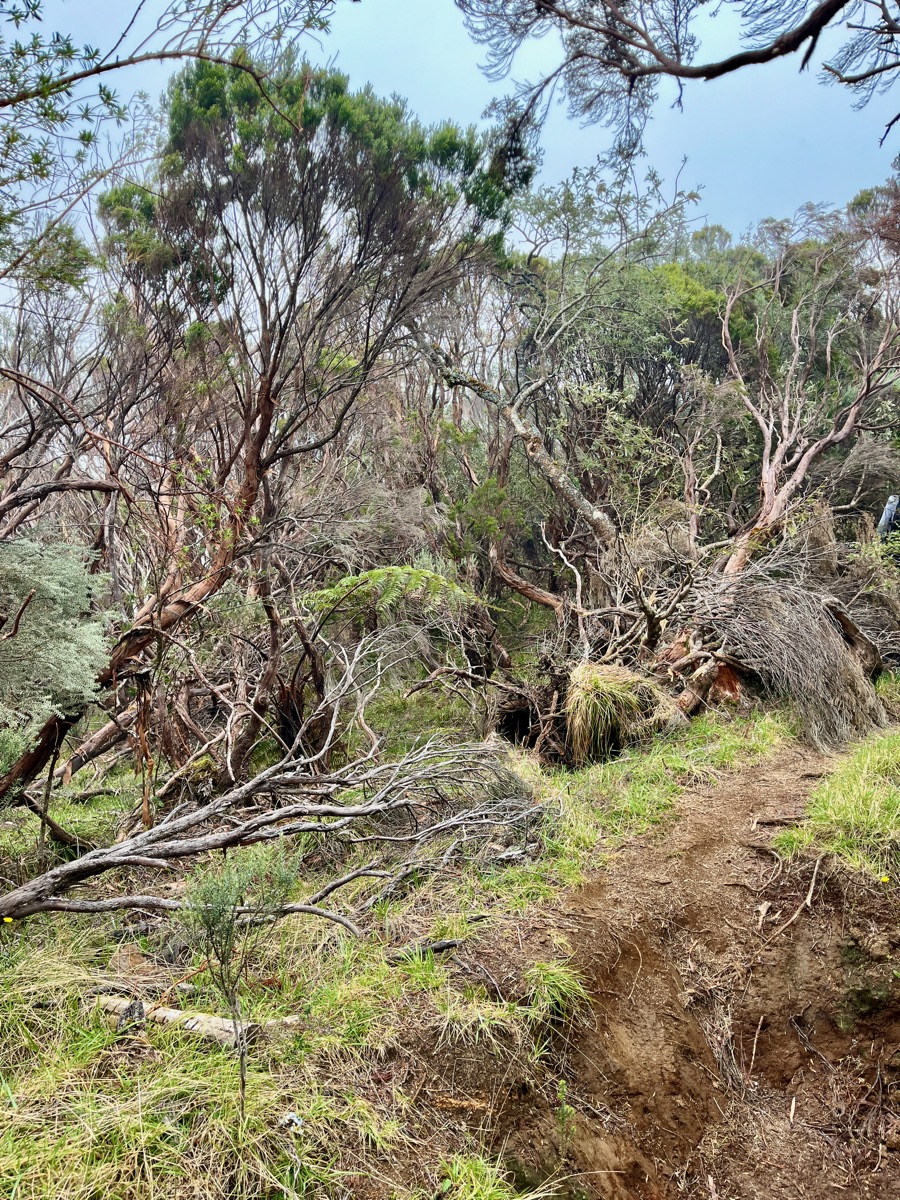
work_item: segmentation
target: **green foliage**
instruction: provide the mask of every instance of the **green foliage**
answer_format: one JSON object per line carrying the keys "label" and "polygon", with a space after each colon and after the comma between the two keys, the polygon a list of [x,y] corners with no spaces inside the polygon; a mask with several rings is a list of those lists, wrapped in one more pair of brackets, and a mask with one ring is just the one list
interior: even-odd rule
{"label": "green foliage", "polygon": [[722,295],[719,289],[705,285],[691,275],[683,263],[671,262],[656,268],[657,274],[667,288],[671,305],[675,312],[677,319],[690,317],[696,320],[714,321],[719,317],[722,305]]}
{"label": "green foliage", "polygon": [[[102,81],[91,95],[74,96],[72,87],[62,83],[73,71],[97,68],[102,54],[95,46],[78,45],[71,36],[55,32],[47,36],[42,19],[46,12],[42,0],[2,0],[0,18],[7,27],[0,43],[0,95],[19,98],[19,102],[8,107],[0,140],[1,169],[0,174],[0,262],[4,268],[21,269],[49,284],[66,278],[70,270],[64,259],[42,244],[57,198],[87,189],[99,175],[93,153],[99,130],[105,122],[122,120],[126,112],[113,93]],[[63,225],[51,239],[57,249],[72,228]],[[29,219],[36,209],[40,214],[37,230],[29,229]],[[55,275],[53,266],[61,268],[61,276]]]}
{"label": "green foliage", "polygon": [[84,555],[75,547],[20,540],[0,544],[0,612],[5,619],[0,635],[3,639],[0,657],[0,724],[26,731],[53,713],[78,712],[96,695],[95,677],[105,659],[104,620],[93,612],[104,579],[88,572]]}
{"label": "green foliage", "polygon": [[44,230],[38,230],[25,248],[26,252],[19,276],[29,285],[40,292],[70,288],[80,289],[86,284],[92,270],[98,265],[98,260],[78,234],[74,226],[67,222],[60,222]]}
{"label": "green foliage", "polygon": [[[403,101],[378,99],[370,88],[351,93],[347,78],[337,72],[317,69],[288,53],[265,68],[265,93],[245,70],[209,62],[193,62],[171,81],[167,99],[168,130],[159,188],[149,189],[126,184],[111,190],[102,200],[101,211],[115,241],[153,277],[184,264],[208,297],[222,296],[231,282],[221,264],[204,275],[190,228],[197,222],[209,237],[209,218],[223,213],[232,202],[258,214],[274,225],[296,217],[293,207],[303,189],[331,190],[332,201],[347,212],[368,211],[376,224],[390,219],[391,207],[417,205],[423,215],[462,206],[470,212],[469,236],[487,236],[508,223],[511,196],[528,182],[531,166],[506,154],[497,134],[463,130],[448,122],[427,129],[412,118]],[[180,197],[175,209],[166,195]],[[304,222],[315,214],[304,212]]]}
{"label": "green foliage", "polygon": [[[369,87],[352,94],[346,77],[337,72],[317,69],[287,54],[268,74],[265,95],[246,72],[218,64],[200,62],[187,67],[171,84],[168,101],[168,147],[171,154],[187,160],[201,148],[203,155],[220,155],[237,188],[254,176],[259,158],[288,143],[309,146],[325,127],[341,135],[348,147],[369,157],[377,172],[385,176],[400,171],[410,194],[460,196],[487,222],[503,219],[511,192],[525,184],[531,173],[527,163],[501,162],[496,140],[446,122],[429,129],[412,120],[403,101],[378,99]],[[178,170],[174,156],[169,165]]]}
{"label": "green foliage", "polygon": [[[717,226],[694,232],[683,253],[676,259],[650,269],[649,273],[663,288],[661,299],[670,333],[672,354],[677,360],[700,363],[705,369],[715,369],[715,364],[722,360],[721,336],[726,288],[740,279],[761,277],[767,265],[765,257],[747,246],[732,247],[727,234]],[[746,341],[751,344],[755,329],[753,293],[736,304],[731,313],[729,331],[736,348]]]}
{"label": "green foliage", "polygon": [[475,595],[444,575],[429,569],[408,565],[376,568],[344,577],[331,586],[305,595],[304,603],[311,610],[329,617],[356,619],[368,611],[396,615],[405,608],[426,614],[441,609],[459,612],[479,601]]}
{"label": "green foliage", "polygon": [[558,1105],[555,1111],[556,1122],[561,1143],[564,1147],[570,1142],[575,1132],[577,1111],[567,1102],[568,1089],[565,1080],[560,1080],[557,1087],[557,1095]]}
{"label": "green foliage", "polygon": [[177,262],[181,247],[155,228],[158,206],[157,197],[148,188],[132,182],[126,182],[111,189],[98,198],[96,210],[110,232],[110,245],[120,247],[131,262],[140,265],[145,280],[152,280],[161,276]]}
{"label": "green foliage", "polygon": [[794,855],[804,852],[831,854],[852,868],[895,885],[900,881],[900,733],[892,731],[870,737],[842,760],[838,766],[813,792],[807,806],[804,824],[778,835],[776,846],[783,854]]}
{"label": "green foliage", "polygon": [[180,917],[186,933],[209,964],[209,972],[231,1006],[235,1001],[251,947],[274,912],[282,906],[296,882],[296,869],[280,842],[273,846],[265,843],[232,852],[221,866],[210,867],[192,877]]}
{"label": "green foliage", "polygon": [[203,957],[207,971],[227,1005],[232,1018],[240,1065],[239,1090],[241,1120],[245,1119],[248,1045],[242,1018],[240,988],[249,965],[251,950],[262,935],[267,924],[283,905],[296,881],[296,869],[286,855],[283,842],[273,846],[263,843],[234,852],[221,867],[208,869],[192,878],[180,915],[184,931]]}
{"label": "green foliage", "polygon": [[0,0],[0,93],[4,98],[4,122],[0,142],[0,274],[41,280],[41,286],[69,285],[84,265],[58,252],[66,226],[61,219],[111,171],[109,145],[118,144],[114,160],[120,171],[147,153],[154,126],[142,91],[125,103],[110,86],[109,66],[116,65],[116,81],[121,82],[129,66],[155,58],[233,58],[235,45],[289,45],[310,28],[325,30],[331,5],[307,0],[286,0],[275,7],[252,0],[211,4],[203,0],[160,0],[152,14],[141,12],[136,20],[130,8],[112,8],[106,48],[89,44],[58,28],[56,6],[41,0]]}
{"label": "green foliage", "polygon": [[5,774],[27,747],[27,739],[20,730],[0,726],[0,775]]}
{"label": "green foliage", "polygon": [[499,541],[512,523],[516,514],[506,488],[500,486],[495,478],[490,477],[470,489],[465,496],[450,508],[448,519],[464,529],[465,539],[461,545],[454,532],[449,535],[451,550],[455,557],[462,558],[471,553],[479,540]]}
{"label": "green foliage", "polygon": [[536,962],[524,972],[524,980],[529,989],[529,1002],[536,1019],[542,1021],[571,1019],[579,1008],[588,1001],[588,993],[583,980],[577,971],[562,959],[548,962]]}
{"label": "green foliage", "polygon": [[385,687],[369,704],[366,711],[366,720],[382,741],[385,752],[393,756],[403,754],[431,738],[437,738],[449,744],[473,737],[471,710],[459,695],[441,690],[424,689],[407,698],[402,690]]}

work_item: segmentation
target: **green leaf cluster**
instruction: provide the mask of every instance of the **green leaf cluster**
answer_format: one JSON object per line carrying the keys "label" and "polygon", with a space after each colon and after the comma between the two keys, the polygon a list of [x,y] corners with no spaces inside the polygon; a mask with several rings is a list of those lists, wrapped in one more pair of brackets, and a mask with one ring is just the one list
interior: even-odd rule
{"label": "green leaf cluster", "polygon": [[373,610],[380,614],[396,614],[403,608],[429,613],[442,608],[457,612],[479,602],[475,595],[444,575],[422,567],[406,565],[382,567],[343,577],[330,587],[307,593],[303,601],[310,610],[323,614],[326,618],[338,614],[346,618],[353,618]]}
{"label": "green leaf cluster", "polygon": [[0,613],[5,618],[0,635],[0,725],[21,731],[29,729],[53,714],[79,710],[95,696],[95,678],[105,659],[104,621],[94,610],[103,579],[90,573],[84,555],[72,546],[18,540],[0,544]]}

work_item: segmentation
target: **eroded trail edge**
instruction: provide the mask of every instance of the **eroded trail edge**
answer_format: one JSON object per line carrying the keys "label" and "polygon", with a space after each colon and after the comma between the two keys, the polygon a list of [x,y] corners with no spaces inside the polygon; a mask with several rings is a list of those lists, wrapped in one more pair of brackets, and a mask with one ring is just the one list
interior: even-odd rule
{"label": "eroded trail edge", "polygon": [[590,986],[590,1015],[559,1035],[558,1053],[565,1101],[554,1106],[524,1085],[502,1105],[495,1144],[524,1186],[564,1174],[569,1195],[605,1198],[707,1196],[713,1200],[847,1195],[884,1198],[900,1195],[900,1120],[892,1099],[900,1076],[900,942],[896,904],[887,888],[867,887],[819,859],[787,867],[770,847],[775,831],[802,818],[807,795],[835,760],[793,745],[753,767],[682,795],[671,824],[621,850],[599,880],[571,894],[552,920],[516,932],[520,951],[537,957],[564,938]]}

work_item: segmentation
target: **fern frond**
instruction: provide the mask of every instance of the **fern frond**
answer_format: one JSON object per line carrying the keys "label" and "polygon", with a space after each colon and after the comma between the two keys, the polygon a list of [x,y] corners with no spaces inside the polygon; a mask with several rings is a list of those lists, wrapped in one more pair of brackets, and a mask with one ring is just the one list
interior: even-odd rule
{"label": "fern frond", "polygon": [[380,614],[396,614],[401,608],[414,606],[418,612],[432,612],[438,609],[460,612],[481,602],[475,594],[444,575],[421,567],[404,565],[377,568],[342,578],[330,587],[307,593],[303,599],[307,608],[314,612],[351,618],[374,608]]}

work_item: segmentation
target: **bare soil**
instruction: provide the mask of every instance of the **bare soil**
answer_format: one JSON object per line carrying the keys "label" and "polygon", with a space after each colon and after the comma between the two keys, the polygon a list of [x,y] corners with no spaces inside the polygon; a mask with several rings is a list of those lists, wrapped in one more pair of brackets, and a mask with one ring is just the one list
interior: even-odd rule
{"label": "bare soil", "polygon": [[[598,880],[570,896],[558,919],[590,984],[592,1017],[561,1035],[555,1051],[571,1116],[538,1095],[531,1105],[511,1096],[498,1113],[494,1142],[523,1184],[565,1175],[570,1196],[654,1200],[685,1195],[720,1200],[900,1196],[900,935],[898,905],[886,888],[864,888],[824,862],[799,864],[788,870],[769,847],[778,827],[801,818],[807,794],[831,763],[825,756],[794,747],[711,788],[686,794],[666,831],[630,844]],[[553,930],[532,929],[521,949],[534,953]]]}

